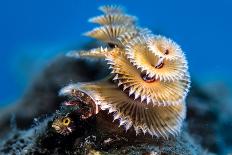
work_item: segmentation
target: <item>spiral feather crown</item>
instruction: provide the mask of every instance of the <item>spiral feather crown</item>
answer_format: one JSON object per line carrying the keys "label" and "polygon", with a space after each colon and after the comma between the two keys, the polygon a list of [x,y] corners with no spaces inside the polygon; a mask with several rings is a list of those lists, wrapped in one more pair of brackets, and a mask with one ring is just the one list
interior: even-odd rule
{"label": "spiral feather crown", "polygon": [[114,120],[119,120],[119,126],[123,126],[127,130],[133,127],[137,134],[141,132],[145,134],[150,134],[151,136],[167,138],[172,135],[176,135],[180,132],[183,121],[185,119],[186,107],[185,99],[189,90],[190,84],[190,76],[188,72],[188,65],[184,54],[179,45],[170,39],[163,36],[153,34],[150,30],[139,27],[136,22],[137,18],[131,15],[127,15],[122,7],[114,5],[106,5],[99,8],[104,14],[90,19],[89,22],[101,25],[100,26],[84,34],[105,43],[105,47],[97,47],[88,51],[72,51],[67,55],[79,58],[105,59],[111,70],[111,74],[101,81],[72,84],[62,89],[60,94],[70,95],[73,89],[84,92],[92,98],[97,105],[103,110],[107,110],[114,115]]}

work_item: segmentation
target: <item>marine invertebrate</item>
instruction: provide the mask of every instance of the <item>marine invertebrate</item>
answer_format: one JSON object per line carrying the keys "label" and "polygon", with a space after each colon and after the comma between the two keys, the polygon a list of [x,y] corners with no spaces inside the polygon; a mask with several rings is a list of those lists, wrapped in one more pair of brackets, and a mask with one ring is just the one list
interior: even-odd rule
{"label": "marine invertebrate", "polygon": [[147,103],[151,103],[155,105],[161,105],[165,106],[166,105],[179,104],[185,97],[187,92],[188,84],[187,76],[179,81],[165,81],[160,78],[160,80],[155,79],[151,80],[152,79],[146,79],[147,75],[142,73],[129,61],[123,51],[121,51],[116,49],[112,52],[106,56],[111,66],[112,70],[112,71],[115,75],[114,80],[118,81],[118,84],[123,86],[124,88],[122,89],[129,89],[129,95],[135,94],[134,95],[134,99],[140,98],[142,102],[146,99]]}
{"label": "marine invertebrate", "polygon": [[161,106],[143,103],[139,100],[135,100],[131,98],[129,98],[127,94],[118,88],[110,79],[105,80],[93,83],[80,83],[76,85],[72,85],[77,89],[88,92],[89,96],[92,96],[96,104],[100,105],[101,109],[105,110],[109,110],[109,113],[114,113],[114,120],[119,119],[120,121],[119,126],[124,126],[126,130],[127,130],[133,126],[137,134],[141,131],[145,134],[147,132],[152,135],[159,137],[163,137],[167,138],[169,133],[176,135],[180,128],[180,124],[183,120],[185,116],[185,103],[180,103],[176,105],[170,106]]}
{"label": "marine invertebrate", "polygon": [[[140,28],[136,23],[135,17],[125,14],[122,8],[117,6],[103,6],[99,9],[105,14],[100,16],[92,18],[88,21],[99,24],[101,26],[85,33],[88,36],[100,40],[106,43],[105,47],[96,48],[89,51],[73,51],[67,55],[80,58],[90,58],[105,59],[109,65],[111,72],[109,76],[99,81],[73,84],[71,84],[61,89],[60,94],[71,97],[83,98],[79,94],[84,94],[88,100],[82,101],[96,110],[98,106],[103,110],[107,110],[114,115],[114,120],[119,119],[119,126],[123,126],[127,130],[133,127],[137,134],[141,132],[157,137],[162,137],[167,138],[171,135],[177,135],[180,131],[183,120],[185,119],[186,107],[185,99],[190,86],[190,77],[188,71],[187,61],[184,54],[179,46],[173,41],[162,36],[152,34],[151,30]],[[92,114],[97,114],[97,112],[92,112]]]}
{"label": "marine invertebrate", "polygon": [[67,135],[69,134],[75,129],[73,120],[69,117],[67,116],[61,116],[57,118],[53,121],[52,126],[57,132],[63,135]]}
{"label": "marine invertebrate", "polygon": [[96,28],[91,31],[85,33],[86,36],[94,38],[105,42],[115,44],[115,41],[117,37],[125,33],[126,32],[135,33],[136,31],[136,29],[135,28],[128,25],[129,26],[116,25],[112,25],[113,24],[109,25],[106,25],[99,27]]}
{"label": "marine invertebrate", "polygon": [[74,110],[78,110],[78,112],[80,116],[81,119],[86,119],[92,116],[93,115],[97,114],[99,111],[99,106],[95,104],[94,100],[88,95],[82,91],[81,91],[77,89],[72,85],[68,85],[70,86],[66,87],[60,91],[60,95],[69,95],[69,96],[71,99],[63,104],[66,106],[69,106],[74,107]]}
{"label": "marine invertebrate", "polygon": [[166,59],[171,60],[181,59],[183,61],[184,58],[186,58],[182,55],[184,54],[179,46],[174,42],[172,40],[165,37],[163,36],[157,35],[152,38],[151,38],[147,41],[147,45],[150,51],[156,55],[156,56],[163,57]]}
{"label": "marine invertebrate", "polygon": [[111,14],[102,15],[89,19],[89,22],[96,23],[102,25],[117,24],[126,24],[130,25],[134,23],[136,21],[136,17],[133,16],[115,13],[114,14],[110,13]]}
{"label": "marine invertebrate", "polygon": [[[187,63],[183,55],[182,57],[181,57],[177,59],[170,59],[170,57],[177,57],[182,54],[181,49],[179,52],[178,50],[174,51],[178,54],[172,54],[174,53],[172,49],[168,49],[171,48],[168,46],[173,46],[172,41],[163,48],[167,48],[165,52],[170,51],[170,53],[162,54],[158,55],[153,53],[160,53],[162,52],[157,52],[157,50],[149,50],[148,46],[146,46],[147,42],[147,40],[151,40],[153,41],[158,37],[141,37],[139,36],[131,41],[126,47],[126,53],[131,63],[139,69],[146,72],[146,74],[150,77],[154,77],[161,80],[166,81],[173,81],[182,79],[186,72],[187,68]],[[166,39],[164,39],[164,42],[166,42]],[[155,45],[149,45],[153,47]],[[168,55],[171,54],[171,56]]]}

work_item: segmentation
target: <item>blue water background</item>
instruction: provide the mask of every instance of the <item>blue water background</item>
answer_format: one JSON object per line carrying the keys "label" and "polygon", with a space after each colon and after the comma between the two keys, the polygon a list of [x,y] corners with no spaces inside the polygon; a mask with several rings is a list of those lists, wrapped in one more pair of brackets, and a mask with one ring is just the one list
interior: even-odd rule
{"label": "blue water background", "polygon": [[80,35],[96,26],[87,22],[87,18],[102,14],[96,8],[103,4],[119,4],[125,6],[129,14],[136,15],[139,19],[139,25],[152,29],[154,33],[164,35],[171,38],[180,44],[187,56],[189,63],[191,75],[195,77],[199,82],[204,83],[210,80],[222,80],[231,85],[232,65],[232,49],[231,51],[232,43],[231,39],[232,35],[232,1],[228,0],[195,0],[191,1],[181,0],[162,0],[158,1],[154,0],[64,0],[0,0],[0,87],[0,106],[16,101],[24,92],[33,79],[51,59],[76,47],[81,47],[82,44],[88,42],[90,39]]}

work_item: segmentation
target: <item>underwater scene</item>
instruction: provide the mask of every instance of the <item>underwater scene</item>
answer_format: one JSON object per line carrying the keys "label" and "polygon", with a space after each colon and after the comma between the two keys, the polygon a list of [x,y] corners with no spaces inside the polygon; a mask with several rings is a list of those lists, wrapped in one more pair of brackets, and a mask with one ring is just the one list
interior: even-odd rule
{"label": "underwater scene", "polygon": [[231,59],[232,13],[232,0],[223,0],[168,1],[148,0],[137,1],[127,0],[72,0],[68,1],[42,0],[38,1],[20,0],[0,1],[0,73],[0,155],[130,155],[232,155],[232,63]]}

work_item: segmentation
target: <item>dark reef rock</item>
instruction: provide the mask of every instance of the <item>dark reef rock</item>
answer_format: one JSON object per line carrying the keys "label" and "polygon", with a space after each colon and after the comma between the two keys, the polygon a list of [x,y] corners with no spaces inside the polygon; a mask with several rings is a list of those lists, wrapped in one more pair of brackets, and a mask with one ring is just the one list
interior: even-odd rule
{"label": "dark reef rock", "polygon": [[159,154],[163,155],[174,154],[196,155],[200,154],[203,155],[208,153],[204,152],[200,146],[194,143],[194,142],[188,133],[184,132],[179,136],[175,138],[171,138],[167,140],[161,139],[156,139],[142,135],[138,136],[133,135],[129,133],[114,132],[118,129],[114,127],[116,126],[108,125],[113,123],[109,121],[107,125],[111,127],[111,129],[103,124],[102,123],[104,117],[99,116],[97,117],[101,117],[100,122],[95,120],[99,118],[94,118],[89,121],[98,122],[92,127],[87,127],[81,131],[76,131],[71,134],[67,136],[63,136],[58,134],[50,128],[52,117],[49,117],[39,123],[34,127],[28,130],[24,131],[15,130],[10,135],[0,147],[0,152],[4,154],[47,154],[51,155],[60,154],[73,154],[80,155],[78,154],[96,155],[113,154],[111,155],[125,154],[125,155],[129,154],[133,155],[136,154],[148,155]]}
{"label": "dark reef rock", "polygon": [[[104,112],[96,117],[91,118],[88,123],[91,126],[86,126],[82,129],[78,130],[67,136],[63,136],[56,133],[51,127],[51,122],[60,104],[64,99],[58,96],[58,91],[64,86],[72,82],[83,81],[90,81],[99,79],[106,74],[103,61],[91,62],[84,60],[76,60],[63,57],[59,57],[48,66],[34,82],[23,97],[16,106],[12,106],[0,111],[0,135],[2,139],[0,143],[0,154],[90,154],[136,154],[149,155],[160,154],[164,155],[169,154],[190,154],[188,155],[210,154],[203,149],[219,154],[225,154],[232,150],[232,138],[230,132],[232,121],[227,118],[231,118],[228,101],[223,101],[219,98],[214,97],[216,92],[208,92],[208,88],[204,89],[193,82],[191,91],[188,97],[188,111],[187,120],[183,132],[177,137],[166,140],[151,138],[148,136],[135,136],[134,132],[125,132],[107,120],[105,120]],[[12,114],[14,114],[17,128],[11,126]],[[34,118],[38,118],[36,122]]]}
{"label": "dark reef rock", "polygon": [[72,82],[83,81],[89,81],[93,80],[98,79],[100,75],[104,74],[104,65],[99,61],[93,63],[82,60],[77,60],[68,58],[64,56],[58,58],[51,63],[42,73],[34,82],[27,91],[23,98],[17,104],[7,108],[0,110],[1,115],[0,120],[0,137],[7,131],[9,130],[12,113],[15,117],[17,122],[17,126],[21,129],[28,128],[36,117],[40,117],[43,115],[52,114],[60,105],[62,98],[58,97],[58,93],[61,88],[66,85]]}

